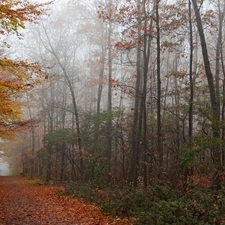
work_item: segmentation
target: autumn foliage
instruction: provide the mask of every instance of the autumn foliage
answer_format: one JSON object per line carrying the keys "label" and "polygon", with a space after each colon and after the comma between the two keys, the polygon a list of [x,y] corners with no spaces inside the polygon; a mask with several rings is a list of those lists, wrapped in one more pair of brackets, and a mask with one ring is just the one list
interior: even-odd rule
{"label": "autumn foliage", "polygon": [[43,4],[32,4],[28,1],[15,1],[3,0],[0,4],[0,27],[1,25],[0,34],[0,40],[2,47],[0,54],[0,138],[10,138],[13,132],[22,126],[27,125],[27,121],[22,121],[20,116],[21,114],[22,100],[22,93],[29,91],[35,84],[40,82],[40,78],[42,74],[41,70],[37,64],[31,64],[25,61],[21,60],[14,60],[4,57],[7,52],[6,47],[10,48],[9,44],[5,41],[4,41],[7,36],[11,34],[15,34],[20,37],[22,36],[19,27],[24,29],[27,22],[35,22],[39,16],[43,13]]}
{"label": "autumn foliage", "polygon": [[25,28],[26,21],[27,22],[33,22],[37,20],[39,16],[44,12],[41,8],[45,5],[41,4],[33,4],[31,3],[27,0],[20,1],[16,0],[2,0],[0,3],[0,24],[2,29],[0,31],[0,35],[4,35],[12,33],[16,33],[17,35],[21,35],[18,30],[20,28]]}
{"label": "autumn foliage", "polygon": [[[15,173],[30,174],[30,180],[36,173],[47,183],[53,181],[68,182],[66,192],[59,190],[58,194],[69,194],[80,197],[99,205],[104,212],[119,216],[132,216],[136,218],[136,224],[223,224],[224,216],[225,177],[220,174],[224,171],[225,159],[225,79],[224,42],[225,4],[223,0],[212,1],[184,0],[168,1],[164,0],[144,1],[136,0],[85,1],[63,0],[61,6],[57,0],[47,19],[31,27],[25,46],[29,51],[30,61],[41,62],[48,70],[49,82],[44,82],[34,88],[42,79],[42,72],[37,64],[31,64],[23,60],[14,60],[7,58],[5,52],[11,41],[4,39],[10,35],[22,38],[22,31],[28,22],[36,22],[43,11],[43,5],[29,3],[29,0],[22,1],[8,0],[0,2],[0,44],[4,50],[0,51],[0,138],[10,139],[15,132],[27,125],[28,129],[13,141],[5,140],[1,147],[10,159],[11,171]],[[53,208],[64,218],[63,207]],[[36,117],[35,123],[29,124],[31,121],[24,120],[25,116],[30,119]],[[60,195],[59,199],[72,200]],[[36,218],[41,212],[35,212]],[[53,220],[61,218],[53,216]]]}

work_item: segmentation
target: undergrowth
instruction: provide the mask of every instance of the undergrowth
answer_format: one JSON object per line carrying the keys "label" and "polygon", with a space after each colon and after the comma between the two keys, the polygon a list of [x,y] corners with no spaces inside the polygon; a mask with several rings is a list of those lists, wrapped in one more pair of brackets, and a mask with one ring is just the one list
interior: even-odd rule
{"label": "undergrowth", "polygon": [[38,180],[34,180],[35,184],[38,185],[42,185],[46,186],[51,184],[50,181],[47,181],[43,178],[39,178]]}
{"label": "undergrowth", "polygon": [[179,225],[209,225],[216,224],[221,225],[225,224],[225,183],[220,183],[220,185],[216,187],[201,187],[196,185],[188,186],[186,194],[181,193],[179,190],[175,190],[166,184],[156,184],[146,189],[140,190],[135,190],[132,186],[126,185],[116,185],[102,189],[90,186],[70,185],[67,186],[63,194],[73,195],[73,197],[78,197],[97,205],[101,208],[102,212],[114,216],[131,216],[136,218],[134,225],[172,225],[170,224]]}

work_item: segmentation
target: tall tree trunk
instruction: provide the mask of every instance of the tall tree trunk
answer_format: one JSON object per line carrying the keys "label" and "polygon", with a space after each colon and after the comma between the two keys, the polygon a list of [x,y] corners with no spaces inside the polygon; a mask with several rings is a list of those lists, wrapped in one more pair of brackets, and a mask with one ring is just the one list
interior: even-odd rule
{"label": "tall tree trunk", "polygon": [[[179,151],[181,146],[181,138],[180,138],[182,135],[180,130],[180,126],[181,120],[180,111],[179,107],[176,107],[175,110],[176,120],[175,118],[176,130],[176,143],[178,151],[178,155],[179,155]],[[180,102],[180,93],[178,87],[178,80],[177,76],[174,76],[174,87],[175,91],[174,102],[176,106],[179,106]],[[178,50],[176,50],[175,59],[174,63],[173,68],[174,71],[178,71]]]}
{"label": "tall tree trunk", "polygon": [[[95,123],[95,131],[94,138],[96,145],[95,143],[95,148],[94,153],[100,154],[99,153],[99,149],[101,149],[99,139],[99,123],[100,117],[99,119],[101,108],[101,104],[103,85],[103,78],[105,70],[106,52],[106,41],[103,41],[101,44],[101,53],[100,66],[99,81],[97,97],[97,111],[96,113],[97,117]],[[103,35],[107,32],[104,29],[103,25],[102,27],[102,34],[101,36],[102,40],[105,40],[105,35]]]}
{"label": "tall tree trunk", "polygon": [[140,146],[141,126],[140,122],[141,124],[140,118],[141,120],[140,113],[141,105],[141,101],[140,99],[142,98],[141,93],[141,64],[142,66],[141,59],[142,53],[141,44],[142,40],[141,39],[141,16],[141,4],[140,0],[138,0],[137,3],[138,16],[137,20],[138,28],[137,35],[138,33],[137,53],[136,72],[135,96],[134,109],[133,124],[132,131],[131,150],[132,148],[131,157],[131,164],[129,174],[129,182],[133,183],[135,187],[137,186],[137,182],[139,165],[139,152]]}
{"label": "tall tree trunk", "polygon": [[221,4],[220,0],[218,0],[218,4],[219,16],[218,20],[219,20],[218,36],[217,40],[216,51],[216,72],[215,76],[216,84],[216,89],[217,105],[217,109],[219,113],[220,111],[220,88],[219,84],[220,76],[219,78],[220,72],[220,63],[221,59],[220,56],[222,40],[222,26],[225,14],[224,10],[223,8],[223,13],[221,9]]}
{"label": "tall tree trunk", "polygon": [[[104,41],[102,42],[101,47],[101,58],[100,65],[99,82],[98,88],[97,105],[97,116],[100,112],[100,109],[102,93],[103,85],[103,77],[105,69],[105,65],[106,51],[106,43]],[[102,29],[102,36],[101,34],[102,40],[106,37],[104,37],[104,26]]]}
{"label": "tall tree trunk", "polygon": [[157,38],[157,145],[159,157],[159,177],[163,176],[162,175],[163,165],[163,150],[162,139],[161,120],[161,72],[160,68],[161,60],[160,62],[161,53],[160,33],[160,29],[159,6],[160,0],[155,0],[156,8],[156,20]]}
{"label": "tall tree trunk", "polygon": [[194,89],[193,74],[193,68],[192,70],[193,64],[193,34],[192,21],[191,4],[191,0],[188,1],[189,15],[189,22],[190,40],[190,50],[189,67],[189,75],[190,91],[189,108],[189,125],[188,134],[190,141],[192,140],[193,132],[193,109],[194,93]]}
{"label": "tall tree trunk", "polygon": [[[215,86],[213,80],[213,76],[212,74],[210,65],[208,52],[206,43],[205,36],[202,24],[201,16],[200,15],[200,11],[198,7],[197,2],[196,0],[192,0],[194,10],[196,18],[198,31],[200,39],[204,64],[206,76],[207,77],[209,90],[210,95],[210,99],[212,110],[214,115],[212,127],[213,129],[213,136],[216,138],[220,137],[219,136],[218,123],[220,117],[220,113],[218,109],[218,100],[216,97],[216,91]],[[218,148],[214,148],[212,153],[213,155],[213,159],[215,163],[220,163],[220,152]]]}
{"label": "tall tree trunk", "polygon": [[109,114],[108,120],[107,123],[107,151],[106,155],[107,159],[107,179],[109,183],[111,180],[111,163],[112,145],[112,105],[112,81],[111,83],[112,77],[112,50],[111,43],[112,27],[112,23],[113,22],[109,21],[108,40],[108,65],[109,69],[108,78],[109,82],[108,83],[108,103],[107,110]]}
{"label": "tall tree trunk", "polygon": [[[34,160],[35,156],[34,155],[35,141],[34,128],[35,130],[34,126],[34,122],[32,122],[31,127],[31,155],[30,164],[31,162],[30,178],[32,181],[34,178]],[[28,97],[27,95],[28,110],[29,112],[29,118],[32,119],[31,106],[30,108]]]}
{"label": "tall tree trunk", "polygon": [[[222,101],[222,105],[221,120],[223,121],[225,118],[225,68],[224,63],[223,48],[223,44],[222,40],[221,40],[219,48],[220,52],[220,56],[222,72],[223,76],[223,84],[222,97],[223,95]],[[220,32],[222,36],[222,28],[223,22],[225,15],[225,3],[224,3],[222,12],[220,11],[221,7],[221,2],[222,1],[218,0],[219,16],[219,34]],[[225,163],[225,150],[223,146],[222,148],[222,160],[223,166]],[[222,131],[222,139],[225,140],[225,129],[223,126]],[[221,32],[220,30],[221,28]]]}
{"label": "tall tree trunk", "polygon": [[[152,26],[153,22],[152,19],[148,25],[148,23],[146,19],[145,20],[145,25],[144,46],[144,75],[143,90],[142,99],[141,99],[143,103],[142,103],[143,123],[143,135],[142,133],[143,139],[143,146],[144,150],[143,154],[144,168],[144,186],[147,187],[148,183],[148,167],[149,169],[148,162],[148,155],[150,155],[153,153],[149,152],[149,150],[147,140],[147,111],[146,107],[147,87],[147,83],[148,71],[149,65],[150,51],[152,36]],[[146,5],[145,7],[146,2],[144,0],[143,3],[143,7],[145,10],[143,11],[146,11]]]}
{"label": "tall tree trunk", "polygon": [[[50,92],[51,98],[50,96],[51,100],[51,103],[50,110],[48,110],[48,132],[52,132],[53,130],[53,119],[54,111],[54,107],[53,103],[54,104],[53,94],[53,90],[52,88],[54,87],[51,87],[51,94]],[[51,180],[51,176],[52,170],[51,172],[52,164],[52,151],[51,147],[47,149],[47,155],[46,176],[45,181],[48,182]],[[46,147],[45,145],[44,147]]]}

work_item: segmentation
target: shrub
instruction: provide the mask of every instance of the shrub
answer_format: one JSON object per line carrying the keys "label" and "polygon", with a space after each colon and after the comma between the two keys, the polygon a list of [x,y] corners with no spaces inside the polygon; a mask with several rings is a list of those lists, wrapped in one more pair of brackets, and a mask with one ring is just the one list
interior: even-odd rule
{"label": "shrub", "polygon": [[136,218],[135,225],[170,225],[172,224],[177,225],[209,225],[216,224],[225,225],[225,222],[223,221],[225,209],[225,185],[223,184],[217,185],[217,188],[213,187],[201,187],[192,185],[188,187],[188,193],[183,195],[177,190],[175,190],[166,184],[162,183],[153,185],[150,188],[141,190],[136,190],[131,186],[115,186],[109,187],[103,190],[89,186],[69,185],[64,192],[72,194],[75,197],[80,197],[92,202],[100,207],[103,213],[115,216],[131,216]]}

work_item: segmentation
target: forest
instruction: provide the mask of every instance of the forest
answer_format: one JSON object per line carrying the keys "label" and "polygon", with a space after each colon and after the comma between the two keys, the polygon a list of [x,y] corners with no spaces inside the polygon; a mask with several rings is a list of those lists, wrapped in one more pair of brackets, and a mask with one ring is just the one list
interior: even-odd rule
{"label": "forest", "polygon": [[[87,0],[57,0],[34,3],[30,1],[3,0],[0,4],[0,145],[1,154],[8,163],[12,175],[20,174],[29,176],[31,180],[37,175],[43,183],[56,182],[64,183],[67,187],[65,192],[94,201],[100,204],[103,211],[113,214],[138,217],[136,224],[225,224],[224,204],[225,174],[224,167],[225,159],[225,0]],[[98,193],[98,199],[93,198]],[[185,218],[190,218],[188,223]]]}

